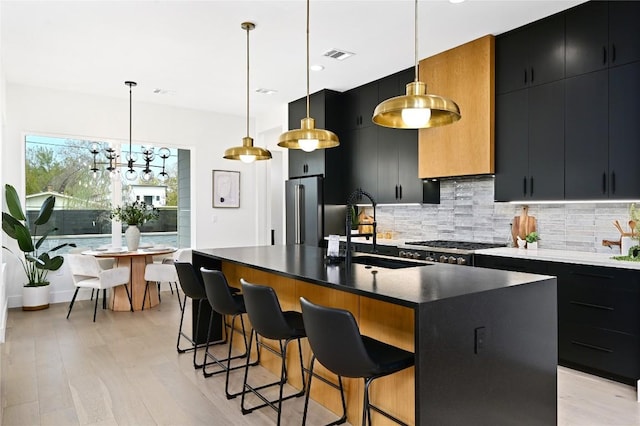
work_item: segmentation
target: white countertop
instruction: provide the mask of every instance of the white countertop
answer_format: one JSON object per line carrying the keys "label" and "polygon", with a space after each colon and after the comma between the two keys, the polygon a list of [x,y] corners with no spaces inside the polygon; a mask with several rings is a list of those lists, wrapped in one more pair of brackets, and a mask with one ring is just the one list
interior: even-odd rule
{"label": "white countertop", "polygon": [[547,261],[610,267],[640,270],[640,262],[623,261],[615,260],[611,257],[620,255],[616,253],[609,254],[603,253],[594,253],[564,250],[540,249],[532,250],[528,249],[508,248],[498,248],[479,250],[475,251],[476,254],[503,257],[517,258],[531,260]]}

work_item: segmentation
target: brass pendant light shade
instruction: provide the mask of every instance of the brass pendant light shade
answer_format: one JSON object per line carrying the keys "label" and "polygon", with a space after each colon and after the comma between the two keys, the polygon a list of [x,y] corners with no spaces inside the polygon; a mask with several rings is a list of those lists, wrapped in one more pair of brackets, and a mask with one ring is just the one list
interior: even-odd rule
{"label": "brass pendant light shade", "polygon": [[328,130],[320,129],[315,129],[315,119],[308,117],[301,120],[301,128],[288,131],[280,135],[278,146],[290,149],[301,149],[305,151],[310,152],[316,149],[324,149],[339,146],[339,140],[336,134]]}
{"label": "brass pendant light shade", "polygon": [[427,94],[427,88],[425,83],[419,81],[418,66],[418,45],[417,20],[418,12],[417,8],[418,0],[415,0],[414,7],[415,42],[415,81],[406,85],[406,95],[394,97],[381,102],[374,110],[372,120],[375,124],[386,127],[414,129],[436,127],[450,124],[458,121],[461,117],[460,109],[454,101],[437,95]]}
{"label": "brass pendant light shade", "polygon": [[309,82],[309,0],[307,0],[306,21],[306,70],[307,88],[306,95],[306,118],[301,119],[301,128],[288,131],[280,135],[279,139],[278,146],[289,149],[301,149],[307,152],[313,151],[316,149],[324,149],[339,146],[339,140],[337,135],[329,130],[319,129],[315,129],[315,120],[310,117]]}
{"label": "brass pendant light shade", "polygon": [[242,146],[229,148],[225,151],[223,159],[235,160],[239,160],[246,163],[250,163],[257,160],[268,160],[272,158],[270,151],[262,148],[253,146],[253,139],[249,135],[249,32],[255,28],[255,24],[250,22],[243,22],[240,27],[247,32],[247,75],[246,84],[247,88],[246,109],[246,124],[247,136],[243,138],[243,142]]}

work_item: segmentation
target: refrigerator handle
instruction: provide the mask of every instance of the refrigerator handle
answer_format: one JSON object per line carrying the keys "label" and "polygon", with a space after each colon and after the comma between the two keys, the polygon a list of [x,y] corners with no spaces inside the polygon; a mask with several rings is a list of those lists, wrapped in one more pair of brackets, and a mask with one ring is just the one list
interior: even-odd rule
{"label": "refrigerator handle", "polygon": [[305,211],[304,207],[305,203],[304,185],[300,184],[294,185],[294,222],[295,244],[304,244],[305,234],[304,236],[305,222]]}

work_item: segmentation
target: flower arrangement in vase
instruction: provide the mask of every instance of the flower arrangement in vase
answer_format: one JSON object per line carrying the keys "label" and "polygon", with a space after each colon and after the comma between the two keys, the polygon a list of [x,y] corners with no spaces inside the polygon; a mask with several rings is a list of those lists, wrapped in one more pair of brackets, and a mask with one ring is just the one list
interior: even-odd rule
{"label": "flower arrangement in vase", "polygon": [[148,205],[143,201],[136,201],[132,203],[126,203],[122,206],[118,206],[111,211],[110,217],[116,220],[127,224],[128,226],[125,232],[125,237],[127,241],[127,248],[131,251],[138,250],[140,239],[140,231],[138,227],[146,222],[157,219],[160,216],[158,210],[152,206]]}

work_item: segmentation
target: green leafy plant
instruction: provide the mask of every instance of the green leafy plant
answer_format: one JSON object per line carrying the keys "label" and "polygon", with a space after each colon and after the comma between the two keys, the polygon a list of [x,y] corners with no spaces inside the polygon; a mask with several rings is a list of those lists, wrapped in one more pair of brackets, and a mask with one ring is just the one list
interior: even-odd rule
{"label": "green leafy plant", "polygon": [[159,217],[159,213],[157,209],[148,205],[143,201],[136,201],[132,203],[126,203],[122,206],[118,206],[111,211],[110,217],[118,221],[126,223],[129,225],[141,225],[146,222],[157,219]]}
{"label": "green leafy plant", "polygon": [[[2,228],[7,236],[17,241],[19,247],[23,254],[22,258],[18,256],[27,277],[27,287],[44,286],[50,284],[47,280],[48,272],[57,270],[64,264],[64,258],[59,255],[51,257],[50,253],[54,252],[66,246],[76,247],[72,242],[59,245],[49,250],[43,250],[42,245],[50,234],[59,228],[51,228],[39,237],[37,233],[37,227],[46,224],[51,217],[55,204],[55,196],[49,196],[42,205],[38,215],[33,222],[31,230],[24,214],[20,200],[14,187],[7,184],[5,188],[5,199],[9,212],[2,212]],[[6,250],[15,255],[9,248],[2,246]]]}
{"label": "green leafy plant", "polygon": [[534,231],[534,232],[529,233],[525,238],[528,243],[538,242],[536,241],[540,240],[540,238],[537,232]]}

